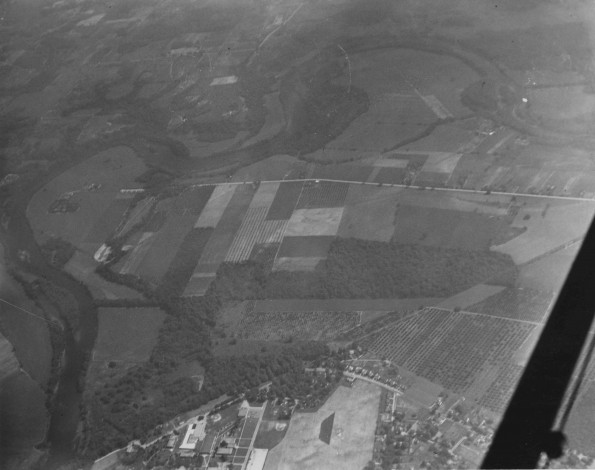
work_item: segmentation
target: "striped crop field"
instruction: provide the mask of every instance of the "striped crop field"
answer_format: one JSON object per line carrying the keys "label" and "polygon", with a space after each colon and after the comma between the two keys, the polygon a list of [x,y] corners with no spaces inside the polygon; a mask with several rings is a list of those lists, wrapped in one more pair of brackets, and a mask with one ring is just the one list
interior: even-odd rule
{"label": "striped crop field", "polygon": [[269,208],[263,207],[256,208],[249,208],[240,228],[237,233],[228,251],[225,261],[232,262],[239,262],[249,259],[252,251],[256,244],[267,243],[279,243],[282,239],[288,220],[276,220],[266,221],[266,215]]}
{"label": "striped crop field", "polygon": [[280,183],[263,183],[259,187],[254,196],[230,247],[226,255],[225,261],[232,262],[239,262],[249,259],[252,251],[256,244],[269,243],[279,243],[283,236],[287,224],[287,220],[266,220],[267,214],[279,188]]}
{"label": "striped crop field", "polygon": [[325,208],[340,207],[344,205],[349,187],[349,183],[340,183],[323,181],[318,183],[306,183],[303,189],[299,200],[295,209]]}

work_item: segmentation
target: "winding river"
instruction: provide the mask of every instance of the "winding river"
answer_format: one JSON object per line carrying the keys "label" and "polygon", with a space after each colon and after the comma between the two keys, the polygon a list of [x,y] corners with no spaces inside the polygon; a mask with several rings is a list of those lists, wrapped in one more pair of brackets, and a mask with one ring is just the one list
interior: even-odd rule
{"label": "winding river", "polygon": [[[85,360],[92,353],[97,333],[97,317],[90,292],[85,286],[63,272],[48,265],[42,255],[36,242],[31,228],[25,214],[28,202],[34,191],[16,196],[18,201],[11,213],[6,231],[0,231],[7,258],[23,270],[47,279],[56,285],[72,294],[78,303],[79,321],[76,330],[64,329],[63,334],[65,348],[63,362],[50,416],[50,422],[46,440],[50,448],[49,459],[44,468],[52,469],[72,460],[75,454],[73,446],[80,417],[80,407],[82,399],[82,391],[78,385],[79,379],[84,372]],[[22,262],[17,255],[20,250],[27,250],[30,255],[28,262]]]}

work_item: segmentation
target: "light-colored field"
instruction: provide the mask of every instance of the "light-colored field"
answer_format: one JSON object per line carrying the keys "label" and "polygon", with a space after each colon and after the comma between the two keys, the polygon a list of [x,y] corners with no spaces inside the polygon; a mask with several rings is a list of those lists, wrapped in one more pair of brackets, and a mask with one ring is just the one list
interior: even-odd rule
{"label": "light-colored field", "polygon": [[547,207],[545,202],[529,203],[520,210],[513,223],[513,227],[528,227],[524,233],[504,244],[493,248],[496,251],[509,254],[517,264],[522,264],[576,239],[584,235],[592,219],[595,208],[595,204],[588,202],[579,202],[571,204],[551,204],[551,207]]}
{"label": "light-colored field", "polygon": [[368,111],[355,119],[344,133],[326,146],[331,149],[355,149],[370,150],[382,152],[397,145],[404,140],[420,134],[432,121],[436,119],[431,110],[427,108],[423,101],[418,96],[388,96],[371,103]]}
{"label": "light-colored field", "polygon": [[280,184],[279,182],[266,182],[260,184],[250,204],[250,208],[262,207],[269,208],[273,201],[275,197],[276,193],[279,188]]}
{"label": "light-colored field", "polygon": [[421,97],[426,105],[432,110],[439,119],[443,119],[452,118],[453,114],[444,106],[436,96],[432,95],[422,95]]}
{"label": "light-colored field", "polygon": [[582,117],[591,120],[592,116],[595,111],[595,95],[586,93],[583,85],[572,87],[551,88],[543,89],[533,89],[528,91],[528,98],[531,104],[531,113],[542,116],[551,119],[563,121]]}
{"label": "light-colored field", "polygon": [[157,339],[158,332],[166,315],[158,308],[142,308],[101,308],[98,313],[99,325],[97,339],[93,354],[93,361],[143,362],[148,359]]}
{"label": "light-colored field", "polygon": [[296,271],[313,271],[316,267],[319,262],[325,258],[321,257],[278,257],[275,261],[273,268],[273,270]]}
{"label": "light-colored field", "polygon": [[464,309],[498,293],[505,289],[503,287],[483,284],[479,284],[445,300],[436,305],[437,307],[449,309],[460,308]]}
{"label": "light-colored field", "polygon": [[[339,468],[343,470],[361,470],[372,458],[376,420],[380,398],[380,388],[357,380],[351,388],[339,387],[322,407],[315,413],[297,413],[292,418],[286,435],[283,441],[269,452],[264,470],[304,470],[311,469],[315,470]],[[320,423],[333,413],[335,417],[329,446],[319,439]]]}
{"label": "light-colored field", "polygon": [[201,228],[216,227],[224,211],[232,197],[238,185],[222,184],[216,186],[206,205],[195,224],[194,228]]}
{"label": "light-colored field", "polygon": [[574,260],[578,252],[580,244],[576,244],[568,248],[557,252],[548,256],[530,263],[522,267],[519,274],[519,285],[532,289],[550,291],[558,291],[563,284]]}
{"label": "light-colored field", "polygon": [[428,158],[422,170],[423,171],[445,173],[452,173],[454,170],[461,156],[460,154],[451,153],[445,152],[428,152]]}
{"label": "light-colored field", "polygon": [[399,196],[398,202],[412,206],[442,209],[448,209],[467,212],[477,212],[481,214],[500,216],[506,215],[512,198],[508,196],[477,194],[457,193],[444,193],[428,191],[421,191],[409,189],[401,192]]}
{"label": "light-colored field", "polygon": [[344,210],[341,206],[337,208],[327,208],[299,209],[293,212],[286,229],[285,236],[301,236],[324,235],[336,235],[338,231],[341,220]]}
{"label": "light-colored field", "polygon": [[338,232],[339,236],[346,238],[350,237],[381,241],[388,241],[393,237],[394,229],[395,209],[401,190],[397,188],[379,188],[370,186],[350,185],[343,214]]}

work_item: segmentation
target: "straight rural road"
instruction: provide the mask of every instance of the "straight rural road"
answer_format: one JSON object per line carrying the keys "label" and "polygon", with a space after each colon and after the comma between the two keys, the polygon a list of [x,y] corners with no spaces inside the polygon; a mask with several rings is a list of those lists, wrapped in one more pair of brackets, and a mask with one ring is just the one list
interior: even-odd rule
{"label": "straight rural road", "polygon": [[463,193],[486,195],[493,195],[515,197],[540,198],[546,199],[588,202],[595,202],[595,198],[555,195],[547,195],[513,192],[491,191],[489,193],[484,190],[467,189],[459,188],[442,188],[438,187],[430,188],[423,186],[385,183],[364,182],[356,181],[318,178],[307,178],[305,179],[260,180],[250,181],[241,181],[229,182],[223,181],[215,183],[195,183],[190,186],[193,187],[212,186],[219,184],[239,185],[261,183],[303,182],[328,182],[375,186],[378,187],[393,187],[407,189],[413,189],[429,191]]}

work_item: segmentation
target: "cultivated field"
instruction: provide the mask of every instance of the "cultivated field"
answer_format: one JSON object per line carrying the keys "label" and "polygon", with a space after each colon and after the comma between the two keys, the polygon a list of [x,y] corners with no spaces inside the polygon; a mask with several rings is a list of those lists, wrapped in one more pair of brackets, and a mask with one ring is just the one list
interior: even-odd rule
{"label": "cultivated field", "polygon": [[219,266],[226,258],[228,251],[234,240],[235,235],[242,225],[242,221],[248,210],[252,199],[257,189],[252,184],[247,184],[238,186],[220,218],[218,223],[203,250],[200,258],[192,276],[184,292],[184,295],[203,295],[213,279]]}
{"label": "cultivated field", "polygon": [[302,192],[303,184],[302,182],[289,182],[287,183],[281,183],[273,201],[270,206],[267,215],[267,220],[288,220],[293,212]]}
{"label": "cultivated field", "polygon": [[342,207],[332,207],[328,208],[302,209],[295,210],[290,218],[285,232],[285,236],[333,236],[337,234],[343,211]]}
{"label": "cultivated field", "polygon": [[295,209],[333,208],[343,207],[350,184],[323,181],[318,183],[309,182],[305,183]]}
{"label": "cultivated field", "polygon": [[298,237],[286,236],[281,243],[277,256],[294,258],[299,257],[313,257],[324,258],[327,254],[334,237],[330,236],[314,236]]}
{"label": "cultivated field", "polygon": [[201,228],[216,227],[222,215],[233,196],[238,185],[220,184],[215,187],[209,199],[195,224],[195,228]]}
{"label": "cultivated field", "polygon": [[[376,422],[381,389],[373,385],[357,381],[352,388],[339,387],[320,409],[314,413],[297,413],[291,419],[287,433],[281,444],[270,450],[265,463],[265,470],[300,470],[328,468],[355,469],[360,470],[371,460]],[[321,422],[335,412],[333,427],[329,445],[319,439]]]}
{"label": "cultivated field", "polygon": [[163,212],[167,217],[165,224],[152,236],[150,248],[145,254],[134,273],[157,284],[161,281],[184,239],[193,227],[204,206],[211,195],[213,187],[201,187],[188,190],[178,197],[166,200],[157,205],[156,212]]}

